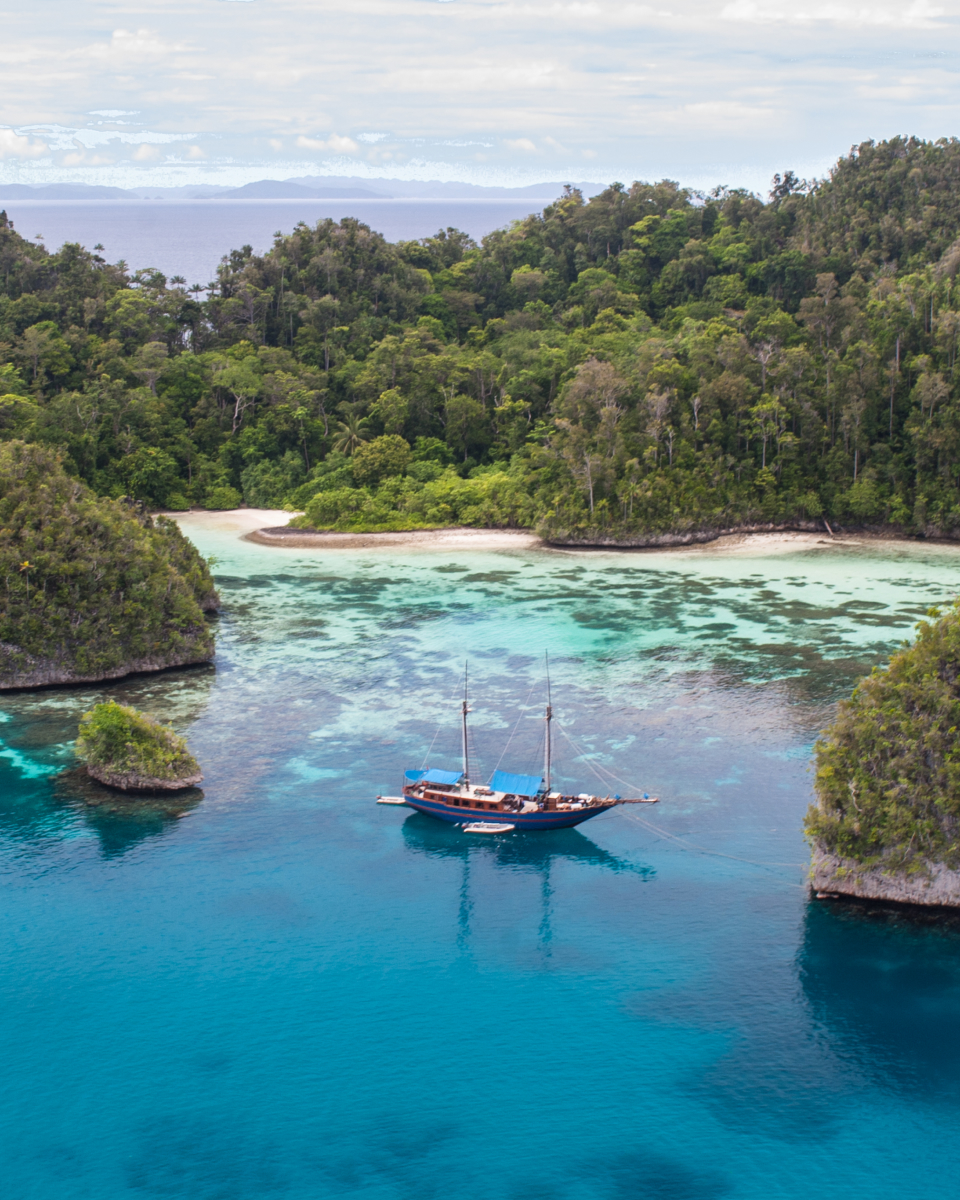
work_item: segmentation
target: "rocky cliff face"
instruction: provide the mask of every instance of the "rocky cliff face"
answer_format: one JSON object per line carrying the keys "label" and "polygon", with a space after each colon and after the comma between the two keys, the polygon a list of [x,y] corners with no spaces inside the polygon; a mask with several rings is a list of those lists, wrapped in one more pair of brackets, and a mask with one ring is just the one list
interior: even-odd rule
{"label": "rocky cliff face", "polygon": [[203,773],[197,772],[172,780],[132,771],[116,771],[93,765],[87,765],[87,773],[93,778],[105,785],[126,792],[176,792],[199,786],[203,781]]}
{"label": "rocky cliff face", "polygon": [[927,861],[913,863],[915,870],[889,869],[879,866],[865,867],[852,859],[839,857],[814,843],[810,876],[811,886],[819,897],[846,896],[916,905],[960,907],[960,872],[951,869],[944,864]]}
{"label": "rocky cliff face", "polygon": [[5,643],[0,643],[0,691],[97,682],[116,679],[133,674],[152,672],[210,661],[213,656],[212,639],[205,637],[172,653],[141,658],[132,658],[112,666],[85,673],[69,660],[49,658],[37,658],[27,654],[21,648]]}

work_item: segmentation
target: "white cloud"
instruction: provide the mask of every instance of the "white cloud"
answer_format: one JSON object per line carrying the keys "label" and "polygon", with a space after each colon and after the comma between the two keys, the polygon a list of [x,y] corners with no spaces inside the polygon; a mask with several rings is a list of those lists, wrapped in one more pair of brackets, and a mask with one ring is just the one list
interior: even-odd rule
{"label": "white cloud", "polygon": [[317,151],[330,151],[342,154],[355,154],[359,152],[359,147],[355,141],[348,137],[343,137],[334,133],[325,141],[306,137],[302,135],[297,138],[296,143],[299,148]]}
{"label": "white cloud", "polygon": [[135,161],[140,162],[149,162],[158,160],[161,156],[159,149],[154,145],[143,143],[137,149],[132,156]]}
{"label": "white cloud", "polygon": [[198,136],[194,133],[160,133],[152,131],[140,131],[133,133],[116,130],[95,130],[87,128],[70,128],[58,125],[44,125],[20,126],[21,133],[41,132],[46,135],[52,149],[70,148],[77,143],[89,149],[98,146],[105,146],[113,142],[132,145],[150,144],[160,145],[193,140]]}
{"label": "white cloud", "polygon": [[119,29],[113,31],[110,41],[106,43],[94,43],[80,48],[75,52],[79,56],[103,62],[108,65],[128,66],[165,58],[179,51],[185,51],[190,48],[183,43],[166,41],[157,31],[142,28],[135,31]]}
{"label": "white cloud", "polygon": [[[0,43],[0,126],[6,127],[0,180],[53,181],[45,172],[70,170],[87,182],[226,182],[339,171],[355,175],[525,184],[548,178],[676,178],[705,187],[721,182],[765,188],[773,171],[821,172],[853,143],[909,130],[930,138],[956,133],[960,64],[950,48],[960,0],[670,0],[465,0],[437,5],[411,0],[279,0],[230,9],[209,2],[185,8],[155,0],[136,7],[47,0],[11,10]],[[141,14],[112,18],[132,28],[102,24],[107,13]],[[144,146],[163,149],[150,159],[132,157]],[[93,155],[114,159],[114,164],[92,169]],[[45,144],[57,161],[43,163]]]}
{"label": "white cloud", "polygon": [[36,142],[25,136],[18,135],[14,130],[0,128],[0,159],[8,158],[27,159],[39,158],[49,152],[49,147],[44,142]]}
{"label": "white cloud", "polygon": [[857,26],[875,26],[912,29],[930,29],[942,23],[936,19],[944,15],[944,9],[923,0],[916,0],[907,6],[893,7],[881,7],[874,5],[855,6],[833,3],[825,3],[804,7],[773,6],[752,0],[734,0],[722,9],[721,17],[726,20],[763,24],[776,23],[808,24],[820,22]]}
{"label": "white cloud", "polygon": [[768,125],[778,117],[777,111],[770,107],[753,105],[734,100],[710,100],[703,102],[689,104],[671,112],[661,114],[662,120],[687,125],[690,130],[707,128],[711,130],[754,129],[758,126]]}

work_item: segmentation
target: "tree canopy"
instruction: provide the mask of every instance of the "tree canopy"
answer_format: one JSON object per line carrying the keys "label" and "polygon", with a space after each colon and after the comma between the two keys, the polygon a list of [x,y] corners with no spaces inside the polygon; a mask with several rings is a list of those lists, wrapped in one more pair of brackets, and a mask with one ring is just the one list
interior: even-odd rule
{"label": "tree canopy", "polygon": [[134,498],[151,507],[255,505],[301,507],[328,526],[379,528],[458,522],[530,525],[557,539],[611,539],[757,523],[829,522],[954,536],[960,533],[960,413],[956,365],[960,323],[960,141],[899,138],[856,147],[818,184],[778,175],[767,200],[735,188],[698,196],[674,182],[613,184],[589,200],[571,188],[541,212],[488,235],[480,246],[455,228],[418,241],[392,244],[355,219],[300,224],[261,255],[246,246],[227,255],[210,285],[187,289],[151,269],[130,272],[72,244],[52,253],[22,237],[0,216],[0,435],[58,447],[68,471],[103,496]]}
{"label": "tree canopy", "polygon": [[960,865],[960,751],[957,734],[960,724],[960,602],[944,615],[931,609],[933,620],[920,623],[916,642],[892,657],[887,669],[877,669],[859,684],[849,701],[841,702],[838,715],[816,746],[818,804],[807,813],[806,832],[826,852],[868,866],[880,863],[892,869],[921,869],[927,862],[942,862],[955,869]]}
{"label": "tree canopy", "polygon": [[208,565],[171,519],[146,515],[137,505],[100,497],[65,472],[54,450],[13,440],[0,446],[0,688],[114,677],[135,671],[202,661],[213,656],[213,638],[203,610],[216,607],[217,599]]}

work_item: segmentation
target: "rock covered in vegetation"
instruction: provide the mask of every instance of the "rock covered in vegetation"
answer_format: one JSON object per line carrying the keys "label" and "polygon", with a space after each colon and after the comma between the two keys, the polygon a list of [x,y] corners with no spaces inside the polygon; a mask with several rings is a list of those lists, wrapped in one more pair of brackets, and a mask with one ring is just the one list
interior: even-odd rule
{"label": "rock covered in vegetation", "polygon": [[922,904],[960,906],[960,601],[944,615],[931,609],[932,620],[920,623],[916,642],[893,656],[886,671],[877,669],[859,684],[816,746],[818,803],[807,812],[806,831],[813,848],[811,883],[818,892]]}
{"label": "rock covered in vegetation", "polygon": [[125,791],[172,791],[198,786],[203,778],[197,761],[188,751],[186,742],[170,728],[134,708],[110,702],[97,705],[82,717],[76,747],[78,755],[85,760],[88,774],[101,783]]}
{"label": "rock covered in vegetation", "polygon": [[14,440],[0,445],[0,689],[88,682],[209,660],[214,654],[213,635],[203,612],[216,610],[218,600],[208,566],[172,520],[148,517],[124,502],[100,498],[66,474],[54,451]]}

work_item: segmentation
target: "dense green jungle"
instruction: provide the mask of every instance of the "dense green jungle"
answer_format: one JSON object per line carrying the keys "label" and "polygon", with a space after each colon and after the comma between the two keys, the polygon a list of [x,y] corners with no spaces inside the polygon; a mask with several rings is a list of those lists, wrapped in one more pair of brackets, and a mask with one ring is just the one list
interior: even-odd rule
{"label": "dense green jungle", "polygon": [[960,320],[960,141],[899,138],[855,147],[822,182],[777,175],[767,201],[740,189],[696,195],[673,182],[614,184],[590,200],[571,188],[544,210],[475,242],[452,227],[420,241],[392,244],[355,219],[298,226],[259,256],[248,245],[227,255],[206,287],[106,260],[72,243],[52,252],[24,238],[0,215],[0,437],[57,447],[68,472],[105,497],[129,497],[155,509],[281,507],[305,512],[299,523],[319,528],[396,529],[455,524],[534,527],[553,540],[633,542],[741,526],[835,524],[944,536],[960,535],[960,403],[956,367]]}
{"label": "dense green jungle", "polygon": [[927,615],[935,619],[919,622],[916,640],[859,682],[851,698],[840,702],[838,714],[815,746],[817,803],[807,813],[805,827],[808,838],[820,850],[869,867],[882,864],[886,870],[926,871],[929,862],[942,862],[955,871],[960,865],[960,760],[956,735],[960,722],[960,600],[944,613],[932,608]]}

